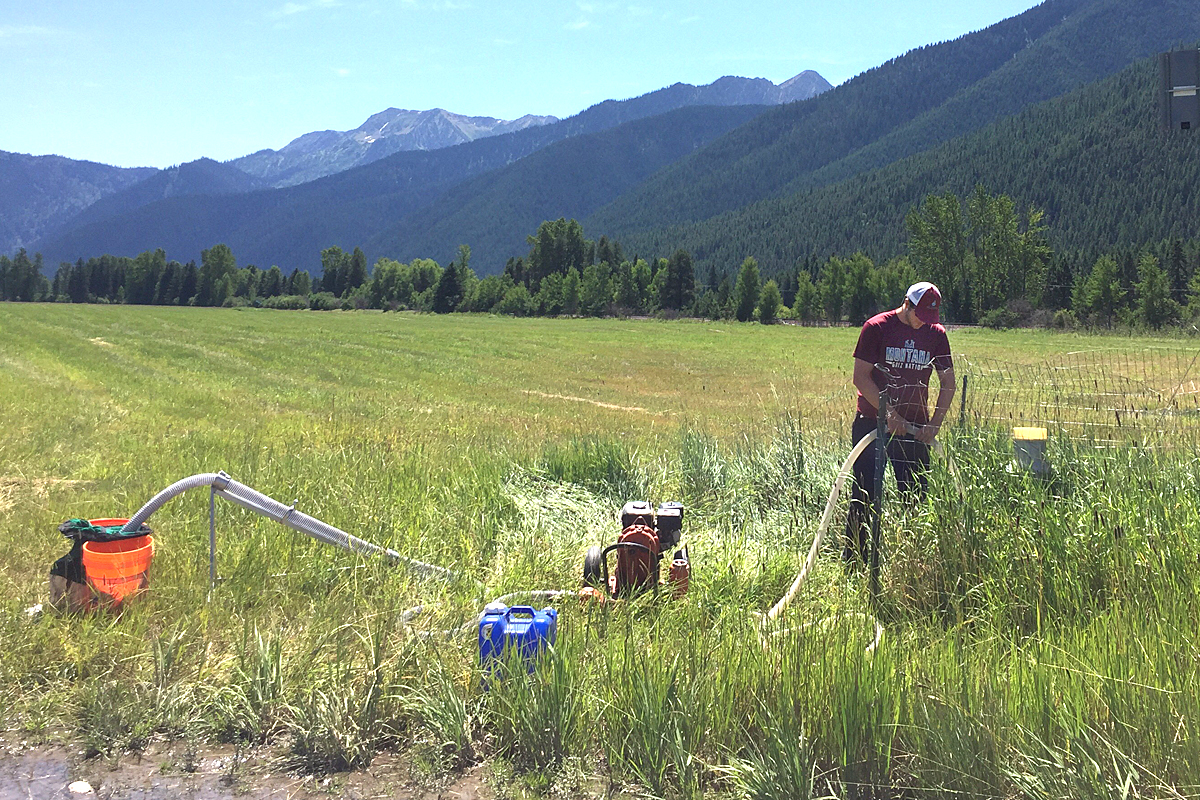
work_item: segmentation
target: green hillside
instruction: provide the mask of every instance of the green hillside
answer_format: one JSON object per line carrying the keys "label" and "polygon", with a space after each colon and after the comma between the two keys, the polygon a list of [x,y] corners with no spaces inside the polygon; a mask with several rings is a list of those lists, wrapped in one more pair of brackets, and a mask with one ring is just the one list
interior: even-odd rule
{"label": "green hillside", "polygon": [[664,115],[625,124],[609,131],[567,139],[509,165],[454,187],[428,207],[400,220],[367,243],[367,253],[386,254],[402,262],[426,256],[444,262],[452,260],[458,244],[469,243],[474,253],[472,264],[479,273],[498,273],[509,256],[527,251],[526,237],[545,220],[563,216],[583,218],[662,167],[673,162],[763,112],[764,106],[735,106],[719,108],[701,106],[681,109]]}
{"label": "green hillside", "polygon": [[1200,38],[1200,3],[1195,0],[1160,0],[1151,3],[1128,0],[1050,0],[1028,12],[960,39],[911,52],[803,104],[773,110],[657,175],[591,217],[587,230],[627,239],[634,232],[697,221],[801,189],[836,182],[925,150],[1113,73],[1134,61],[1167,49],[1178,42]]}
{"label": "green hillside", "polygon": [[0,150],[0,253],[10,254],[20,247],[27,247],[48,232],[63,224],[98,199],[138,183],[154,173],[154,168],[122,168],[86,161],[74,160],[55,155],[35,156]]}
{"label": "green hillside", "polygon": [[699,264],[730,268],[751,254],[769,271],[791,267],[808,255],[848,254],[860,249],[879,259],[901,252],[905,236],[904,216],[928,194],[952,192],[965,196],[978,184],[1046,210],[1052,245],[1060,249],[1088,249],[1118,245],[1138,245],[1170,237],[1200,236],[1200,217],[1195,188],[1200,180],[1200,139],[1188,132],[1162,133],[1158,127],[1156,59],[1146,59],[1109,78],[921,154],[836,184],[766,201],[695,224],[665,228],[625,238],[624,246],[644,252],[666,252],[681,246],[690,250]]}

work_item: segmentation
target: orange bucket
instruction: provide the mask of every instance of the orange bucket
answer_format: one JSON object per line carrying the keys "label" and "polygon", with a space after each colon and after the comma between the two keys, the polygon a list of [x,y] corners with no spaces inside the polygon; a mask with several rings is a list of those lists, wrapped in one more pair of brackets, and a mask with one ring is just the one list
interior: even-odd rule
{"label": "orange bucket", "polygon": [[[106,542],[85,541],[82,550],[82,560],[87,581],[96,591],[110,596],[118,602],[148,586],[146,574],[153,557],[153,543],[150,535]],[[109,527],[126,524],[127,519],[97,519],[88,521],[94,526]]]}

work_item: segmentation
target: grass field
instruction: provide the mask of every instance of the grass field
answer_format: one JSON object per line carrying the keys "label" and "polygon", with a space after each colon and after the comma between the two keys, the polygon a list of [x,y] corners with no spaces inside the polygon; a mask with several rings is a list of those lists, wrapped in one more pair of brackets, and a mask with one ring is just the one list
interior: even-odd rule
{"label": "grass field", "polygon": [[[402,750],[433,776],[486,760],[506,793],[695,796],[1183,797],[1200,795],[1200,625],[1200,466],[1194,440],[1172,448],[1095,449],[1078,440],[1053,439],[1054,482],[1042,483],[1010,470],[1011,448],[1003,431],[951,425],[942,437],[965,480],[962,498],[940,462],[925,505],[888,508],[882,596],[876,609],[867,604],[864,576],[845,572],[831,549],[783,619],[785,633],[762,643],[757,619],[789,586],[810,543],[837,468],[847,451],[853,330],[674,322],[2,304],[0,308],[0,575],[7,589],[0,611],[0,689],[11,699],[2,725],[27,741],[65,737],[107,756],[141,748],[153,737],[282,745],[299,768],[317,771],[362,767],[380,750]],[[218,506],[220,584],[208,596],[207,493],[175,499],[152,518],[157,547],[150,592],[119,617],[46,614],[32,620],[22,610],[45,599],[46,570],[67,548],[55,527],[69,517],[127,516],[174,479],[215,469],[361,537],[460,571],[465,579],[448,587],[333,550],[227,504]],[[646,598],[601,608],[560,601],[560,644],[531,677],[480,688],[473,636],[425,635],[469,623],[486,599],[521,589],[576,588],[585,548],[616,539],[615,509],[632,497],[683,500],[695,572],[685,601]],[[954,352],[1011,364],[1034,364],[1069,351],[1130,352],[1180,343],[1050,333],[953,331]],[[886,627],[881,645],[868,656],[870,612]],[[421,603],[431,609],[406,624],[404,611]]]}

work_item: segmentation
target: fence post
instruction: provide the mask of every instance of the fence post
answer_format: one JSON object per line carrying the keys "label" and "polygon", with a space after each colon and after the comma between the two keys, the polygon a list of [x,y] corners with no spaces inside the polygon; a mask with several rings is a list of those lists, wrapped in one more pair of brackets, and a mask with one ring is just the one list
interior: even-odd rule
{"label": "fence post", "polygon": [[209,534],[210,554],[210,587],[209,594],[211,598],[211,592],[215,589],[216,577],[216,539],[215,516],[215,496],[216,486],[210,486],[209,518],[210,528]]}
{"label": "fence post", "polygon": [[874,486],[871,539],[870,567],[869,579],[870,583],[870,591],[873,601],[877,601],[880,593],[880,531],[883,509],[884,479],[887,462],[887,447],[888,439],[887,418],[888,400],[886,387],[881,393],[877,416]]}
{"label": "fence post", "polygon": [[961,427],[965,425],[966,417],[966,408],[968,385],[968,374],[964,371],[962,378],[962,391],[960,401],[960,407],[959,426]]}

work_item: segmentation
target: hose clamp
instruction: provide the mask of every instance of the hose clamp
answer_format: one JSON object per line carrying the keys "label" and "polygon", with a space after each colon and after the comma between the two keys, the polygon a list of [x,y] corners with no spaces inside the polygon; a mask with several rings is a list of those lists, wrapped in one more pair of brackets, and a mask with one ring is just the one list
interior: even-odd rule
{"label": "hose clamp", "polygon": [[228,474],[221,470],[217,474],[212,484],[213,488],[219,491],[224,491],[228,488],[229,484],[232,479]]}

